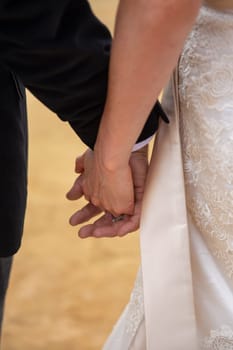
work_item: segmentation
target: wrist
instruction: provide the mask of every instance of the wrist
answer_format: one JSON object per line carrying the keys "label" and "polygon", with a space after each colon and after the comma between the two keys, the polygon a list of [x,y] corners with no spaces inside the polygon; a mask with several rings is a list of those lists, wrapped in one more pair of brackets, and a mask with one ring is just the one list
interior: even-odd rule
{"label": "wrist", "polygon": [[115,171],[128,166],[131,153],[130,151],[126,151],[119,143],[115,145],[109,142],[109,144],[106,140],[102,141],[99,139],[97,139],[94,149],[94,153],[97,160],[100,166],[104,169],[110,171]]}

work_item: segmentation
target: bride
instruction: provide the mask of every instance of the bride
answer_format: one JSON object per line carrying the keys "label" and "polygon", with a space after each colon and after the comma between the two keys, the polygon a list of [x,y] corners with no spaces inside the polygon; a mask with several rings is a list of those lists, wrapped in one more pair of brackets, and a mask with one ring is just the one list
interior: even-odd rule
{"label": "bride", "polygon": [[[82,190],[91,203],[92,209],[89,217],[104,209],[116,216],[110,226],[109,220],[113,217],[108,213],[95,224],[82,228],[82,237],[95,236],[116,235],[116,226],[120,235],[130,231],[130,216],[118,217],[122,213],[136,215],[132,203],[132,174],[128,164],[132,148],[159,93],[170,77],[170,81],[164,93],[162,104],[170,120],[169,126],[161,122],[156,140],[146,183],[140,227],[142,264],[129,302],[104,346],[104,350],[229,350],[233,349],[233,0],[207,0],[201,5],[199,0],[121,0],[119,5],[110,67],[108,96],[94,152],[88,151],[78,160],[77,171],[85,171],[82,175]],[[73,225],[81,222],[78,211],[73,218]],[[78,189],[73,188],[71,198]]]}

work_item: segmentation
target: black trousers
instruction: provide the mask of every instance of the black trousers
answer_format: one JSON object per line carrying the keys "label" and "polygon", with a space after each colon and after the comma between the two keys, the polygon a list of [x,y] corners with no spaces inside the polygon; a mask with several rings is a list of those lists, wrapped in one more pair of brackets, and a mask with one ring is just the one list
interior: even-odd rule
{"label": "black trousers", "polygon": [[0,258],[0,334],[1,336],[1,331],[3,316],[4,308],[6,293],[9,281],[10,274],[13,258],[14,257],[9,257],[5,258]]}
{"label": "black trousers", "polygon": [[[3,239],[3,235],[9,238],[9,246],[13,236],[16,240],[18,234],[19,238],[23,230],[24,215],[26,206],[27,186],[27,124],[26,105],[25,90],[17,76],[2,65],[0,65],[0,161],[1,165],[0,180],[0,205],[1,209],[0,216],[1,227],[0,240],[0,246],[3,251],[5,242],[8,243],[7,239]],[[5,299],[13,259],[10,255],[9,257],[0,257],[0,333],[2,323]]]}

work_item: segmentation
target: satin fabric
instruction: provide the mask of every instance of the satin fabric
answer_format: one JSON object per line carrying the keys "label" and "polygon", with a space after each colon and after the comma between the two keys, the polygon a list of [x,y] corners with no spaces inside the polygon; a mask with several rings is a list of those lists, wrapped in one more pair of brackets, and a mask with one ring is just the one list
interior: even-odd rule
{"label": "satin fabric", "polygon": [[[197,334],[195,312],[193,294],[191,264],[189,234],[187,216],[181,147],[179,131],[178,74],[178,70],[176,70],[171,81],[173,97],[166,94],[166,101],[164,101],[164,108],[170,118],[170,126],[161,124],[157,137],[152,157],[144,201],[143,214],[141,224],[141,248],[144,294],[145,321],[147,350],[197,350]],[[157,233],[154,225],[156,221]]]}
{"label": "satin fabric", "polygon": [[[199,349],[200,327],[208,333],[212,329],[211,324],[216,320],[231,324],[231,303],[228,304],[229,314],[226,307],[221,304],[218,300],[231,301],[226,287],[227,283],[222,283],[222,293],[211,285],[212,289],[208,287],[200,277],[205,274],[195,273],[202,286],[206,288],[206,293],[212,301],[216,300],[223,307],[217,308],[218,316],[212,311],[213,318],[211,322],[206,322],[206,328],[199,319],[207,320],[202,311],[208,309],[197,287],[193,288],[193,274],[191,266],[190,241],[191,237],[189,232],[190,224],[187,217],[183,164],[179,127],[178,69],[176,69],[165,96],[163,107],[170,120],[170,125],[166,126],[161,124],[154,147],[146,189],[141,226],[141,247],[144,301],[146,340],[146,350],[190,350]],[[233,8],[233,0],[227,0],[219,1],[209,0],[205,2],[211,7],[215,7],[223,11]],[[196,300],[200,302],[197,316],[195,312],[194,291]],[[199,261],[202,254],[197,254],[198,259],[193,252],[193,261]]]}

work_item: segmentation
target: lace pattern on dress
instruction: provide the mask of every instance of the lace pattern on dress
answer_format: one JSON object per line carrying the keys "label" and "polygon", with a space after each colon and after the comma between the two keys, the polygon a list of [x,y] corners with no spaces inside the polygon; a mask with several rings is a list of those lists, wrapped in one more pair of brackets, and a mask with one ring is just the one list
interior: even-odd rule
{"label": "lace pattern on dress", "polygon": [[140,267],[135,283],[134,288],[132,292],[128,306],[126,324],[126,334],[127,332],[130,336],[131,340],[135,336],[140,324],[144,317],[144,310],[143,291],[142,272]]}
{"label": "lace pattern on dress", "polygon": [[229,325],[225,325],[220,328],[220,329],[211,331],[210,336],[205,338],[202,345],[202,350],[233,350],[233,329],[228,326]]}
{"label": "lace pattern on dress", "polygon": [[181,114],[180,123],[184,165],[184,170],[187,200],[187,207],[196,225],[202,234],[211,252],[217,258],[228,277],[233,278],[233,47],[232,43],[233,31],[233,17],[231,12],[221,13],[203,6],[196,24],[186,43],[181,57],[179,69],[180,82],[179,90],[181,105]]}
{"label": "lace pattern on dress", "polygon": [[[233,16],[227,13],[220,13],[204,7],[201,11],[196,24],[186,43],[180,60],[179,71],[180,80],[179,91],[181,106],[180,127],[182,143],[187,201],[187,207],[195,223],[201,232],[212,253],[216,256],[221,263],[225,272],[229,277],[233,277],[233,50],[232,46],[233,28]],[[127,309],[125,333],[129,342],[133,340],[144,317],[143,286],[141,269],[138,275]],[[201,346],[202,350],[233,350],[233,330],[228,326],[222,326],[219,330],[211,331],[210,336],[205,338]]]}

